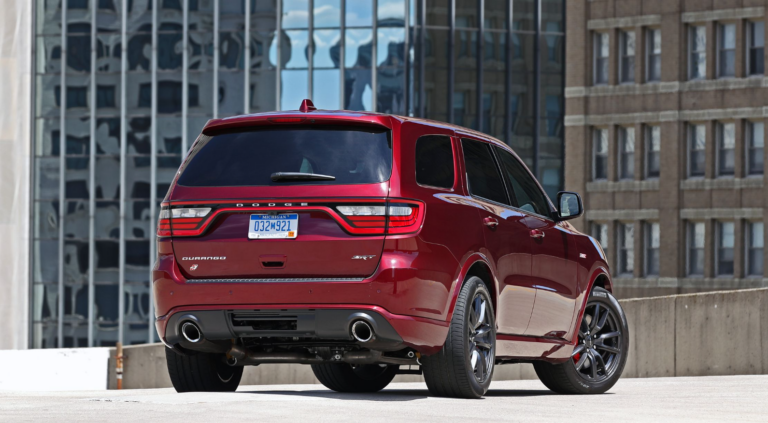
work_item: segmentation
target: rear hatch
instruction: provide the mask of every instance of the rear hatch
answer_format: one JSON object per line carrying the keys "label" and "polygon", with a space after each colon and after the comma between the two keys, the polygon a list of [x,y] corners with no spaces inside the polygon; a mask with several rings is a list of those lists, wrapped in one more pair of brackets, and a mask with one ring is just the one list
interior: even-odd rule
{"label": "rear hatch", "polygon": [[268,279],[297,278],[360,279],[375,272],[382,251],[387,223],[393,219],[402,221],[404,216],[386,216],[389,210],[393,214],[418,213],[418,207],[410,208],[408,204],[394,204],[387,208],[387,197],[392,169],[392,138],[389,129],[378,126],[277,126],[202,135],[193,147],[172,190],[169,202],[163,206],[159,223],[158,236],[171,236],[175,256],[184,275],[190,279]]}

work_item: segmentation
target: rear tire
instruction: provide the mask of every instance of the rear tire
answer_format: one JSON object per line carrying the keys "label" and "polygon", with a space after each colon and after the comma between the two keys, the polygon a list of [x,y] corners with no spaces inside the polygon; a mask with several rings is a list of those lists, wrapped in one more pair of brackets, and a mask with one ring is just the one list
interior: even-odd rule
{"label": "rear tire", "polygon": [[400,366],[392,365],[381,366],[377,364],[353,366],[345,363],[323,363],[321,364],[312,364],[311,368],[317,379],[327,388],[337,392],[348,393],[362,392],[367,393],[377,392],[383,389],[393,380]]}
{"label": "rear tire", "polygon": [[496,338],[495,317],[490,294],[484,282],[479,277],[472,277],[466,281],[459,294],[445,343],[438,353],[422,358],[422,370],[429,392],[434,396],[464,398],[481,398],[487,391],[491,382],[495,361],[495,344]]}
{"label": "rear tire", "polygon": [[590,294],[581,324],[577,335],[579,340],[570,359],[563,363],[554,364],[543,362],[534,362],[534,368],[541,382],[552,391],[562,394],[601,394],[609,390],[619,379],[626,363],[629,344],[629,333],[627,319],[619,303],[609,292],[602,288],[596,286]]}
{"label": "rear tire", "polygon": [[224,361],[224,354],[199,353],[187,356],[181,355],[166,347],[166,361],[169,374],[173,386],[178,393],[189,392],[232,392],[236,390],[241,380],[244,368],[240,366],[235,367],[227,365]]}

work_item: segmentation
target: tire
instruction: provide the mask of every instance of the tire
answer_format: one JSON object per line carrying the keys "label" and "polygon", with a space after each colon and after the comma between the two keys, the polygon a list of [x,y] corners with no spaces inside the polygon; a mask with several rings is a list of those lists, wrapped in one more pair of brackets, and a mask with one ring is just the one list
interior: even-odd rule
{"label": "tire", "polygon": [[317,379],[326,387],[336,392],[349,393],[362,392],[366,393],[377,392],[383,389],[393,380],[397,373],[399,366],[393,365],[388,365],[382,366],[377,364],[353,366],[345,363],[324,363],[320,364],[312,364],[311,368]]}
{"label": "tire", "polygon": [[459,294],[445,343],[438,353],[422,358],[422,370],[429,391],[433,396],[477,399],[483,396],[489,388],[493,374],[495,361],[496,341],[495,316],[490,293],[483,281],[477,277],[471,277],[466,281]]}
{"label": "tire", "polygon": [[600,287],[595,287],[591,292],[577,336],[579,340],[570,360],[556,364],[541,362],[534,362],[534,368],[541,382],[552,391],[562,394],[602,394],[609,390],[619,379],[626,363],[629,344],[629,331],[626,317],[620,305],[611,293]]}
{"label": "tire", "polygon": [[243,366],[230,366],[225,363],[223,354],[198,353],[194,355],[186,356],[177,353],[166,347],[166,361],[169,374],[173,386],[178,393],[187,392],[232,392],[236,390],[242,377],[243,371]]}

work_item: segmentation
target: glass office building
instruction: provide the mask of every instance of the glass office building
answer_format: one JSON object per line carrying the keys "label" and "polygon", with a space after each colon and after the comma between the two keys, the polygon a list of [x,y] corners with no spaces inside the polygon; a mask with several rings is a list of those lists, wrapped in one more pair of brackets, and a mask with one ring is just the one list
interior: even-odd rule
{"label": "glass office building", "polygon": [[459,124],[491,134],[512,146],[537,174],[551,196],[561,187],[563,175],[564,0],[35,0],[35,62],[30,319],[30,347],[108,346],[156,341],[150,286],[156,219],[161,201],[184,155],[208,118],[297,108],[303,98],[311,98],[318,108],[374,111],[422,117]]}

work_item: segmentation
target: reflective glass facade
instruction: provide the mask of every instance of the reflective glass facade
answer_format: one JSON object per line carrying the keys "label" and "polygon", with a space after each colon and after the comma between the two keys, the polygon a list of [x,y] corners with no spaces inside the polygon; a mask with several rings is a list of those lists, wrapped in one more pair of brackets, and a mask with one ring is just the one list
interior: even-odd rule
{"label": "reflective glass facade", "polygon": [[160,204],[185,152],[209,118],[297,108],[303,98],[312,98],[317,108],[361,110],[425,117],[478,129],[509,143],[538,175],[551,197],[562,187],[563,145],[564,0],[36,0],[34,156],[32,237],[31,347],[108,346],[120,340],[126,344],[155,341],[150,283],[154,249],[154,230]]}

